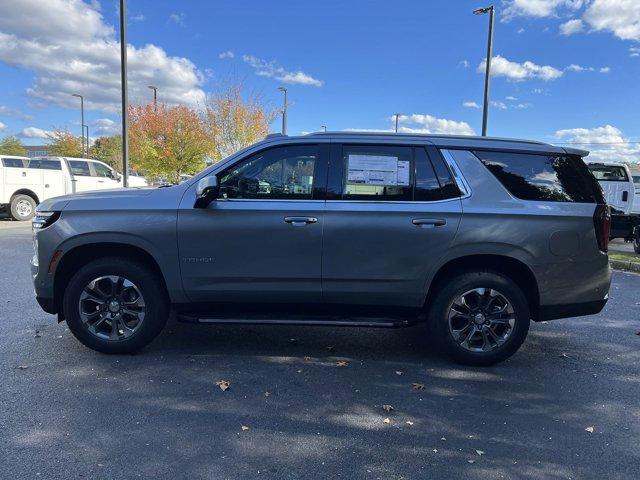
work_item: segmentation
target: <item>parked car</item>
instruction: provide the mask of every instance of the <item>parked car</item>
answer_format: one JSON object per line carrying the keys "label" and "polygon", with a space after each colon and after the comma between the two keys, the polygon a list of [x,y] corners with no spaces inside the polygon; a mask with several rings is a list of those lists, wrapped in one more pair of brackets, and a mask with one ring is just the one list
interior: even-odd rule
{"label": "parked car", "polygon": [[601,190],[581,158],[588,152],[529,141],[469,137],[390,134],[318,133],[300,137],[272,136],[223,160],[183,183],[165,188],[92,192],[43,201],[33,222],[35,253],[31,264],[37,300],[43,309],[66,321],[73,334],[86,346],[105,353],[128,353],[146,346],[163,328],[171,309],[179,320],[201,323],[235,323],[372,326],[390,327],[428,321],[432,337],[456,361],[476,365],[489,365],[511,357],[525,340],[531,319],[538,321],[599,313],[607,301],[611,275],[607,255],[610,215]]}
{"label": "parked car", "polygon": [[606,202],[611,207],[612,213],[611,239],[620,237],[628,242],[633,242],[639,237],[636,227],[640,227],[640,214],[635,213],[636,205],[635,206],[636,191],[634,183],[629,167],[625,163],[609,161],[587,161],[588,167],[599,183],[603,190]]}
{"label": "parked car", "polygon": [[[10,156],[0,156],[0,208],[6,208],[11,216],[16,220],[28,220],[33,217],[37,205],[48,198],[71,193],[95,190],[117,188],[122,186],[121,175],[104,163],[96,160],[82,158],[60,157],[37,157],[30,159],[26,157]],[[146,181],[141,177],[130,177],[129,186],[147,186]]]}

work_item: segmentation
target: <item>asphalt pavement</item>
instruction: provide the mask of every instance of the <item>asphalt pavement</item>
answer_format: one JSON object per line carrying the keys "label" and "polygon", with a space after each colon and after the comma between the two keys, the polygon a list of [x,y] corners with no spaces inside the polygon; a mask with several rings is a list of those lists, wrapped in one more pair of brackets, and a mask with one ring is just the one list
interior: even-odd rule
{"label": "asphalt pavement", "polygon": [[[600,315],[533,324],[526,344],[512,359],[492,368],[457,367],[431,350],[420,327],[393,330],[313,327],[179,325],[172,321],[162,335],[144,351],[134,356],[106,356],[87,349],[77,342],[65,326],[40,310],[34,299],[28,265],[32,250],[29,225],[0,220],[0,439],[0,479],[119,479],[142,478],[165,479],[458,479],[544,478],[549,479],[637,479],[640,471],[640,275],[615,273],[609,304]],[[225,392],[215,383],[222,379],[231,383]]]}

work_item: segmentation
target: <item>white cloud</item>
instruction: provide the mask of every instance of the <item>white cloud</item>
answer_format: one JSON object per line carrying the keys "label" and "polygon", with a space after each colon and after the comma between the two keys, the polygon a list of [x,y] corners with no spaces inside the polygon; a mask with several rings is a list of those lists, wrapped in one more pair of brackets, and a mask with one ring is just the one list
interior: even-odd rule
{"label": "white cloud", "polygon": [[45,130],[40,128],[34,127],[27,127],[22,130],[18,135],[19,137],[28,138],[35,138],[40,139],[49,140],[49,137],[53,132]]}
{"label": "white cloud", "polygon": [[135,15],[129,16],[129,20],[133,22],[140,22],[145,20],[147,18],[142,14],[139,14]]}
{"label": "white cloud", "polygon": [[591,128],[576,128],[559,130],[555,132],[554,137],[566,143],[570,143],[590,151],[589,159],[610,160],[630,162],[640,162],[640,145],[629,143],[629,139],[625,137],[619,129],[611,125],[604,125],[606,126]]}
{"label": "white cloud", "polygon": [[26,114],[21,111],[17,109],[5,106],[0,106],[0,115],[14,117],[23,120],[29,120],[33,118],[31,115]]}
{"label": "white cloud", "polygon": [[218,56],[218,58],[221,59],[233,59],[235,56],[234,52],[227,50],[229,51],[221,52]]}
{"label": "white cloud", "polygon": [[566,71],[580,72],[587,71],[594,71],[594,67],[584,67],[580,65],[574,64],[572,64],[565,68]]}
{"label": "white cloud", "polygon": [[630,47],[629,49],[629,53],[630,57],[639,57],[640,55],[640,47]]}
{"label": "white cloud", "polygon": [[525,32],[525,29],[521,27],[522,28],[519,28],[516,32],[517,34],[521,34]]}
{"label": "white cloud", "polygon": [[466,108],[473,108],[478,109],[480,108],[479,104],[474,101],[466,101],[461,105]]}
{"label": "white cloud", "polygon": [[518,103],[513,106],[513,108],[518,109],[526,109],[531,107],[533,105],[530,103]]}
{"label": "white cloud", "polygon": [[463,67],[464,68],[469,68],[470,66],[470,64],[468,60],[464,59],[465,60],[460,61],[459,65]]}
{"label": "white cloud", "polygon": [[517,16],[545,17],[554,16],[558,14],[560,10],[575,11],[581,8],[585,2],[582,0],[504,0],[505,8],[503,9],[502,16],[503,21],[508,21]]}
{"label": "white cloud", "polygon": [[599,69],[600,74],[601,73],[610,73],[611,69],[610,67],[603,67]]}
{"label": "white cloud", "polygon": [[567,36],[580,32],[584,29],[584,25],[582,20],[578,19],[572,19],[560,25],[559,29],[561,34]]}
{"label": "white cloud", "polygon": [[173,13],[169,15],[170,20],[177,24],[178,25],[184,27],[185,25],[185,21],[186,17],[184,13],[182,12],[176,12],[178,13]]}
{"label": "white cloud", "polygon": [[[430,133],[460,135],[475,135],[474,131],[467,122],[439,118],[426,114],[413,114],[411,115],[400,115],[398,119],[399,127],[399,131],[406,133]],[[395,115],[388,118],[395,123]]]}
{"label": "white cloud", "polygon": [[108,118],[102,118],[94,121],[91,125],[95,128],[92,133],[99,136],[110,136],[120,132],[120,125],[114,121]]}
{"label": "white cloud", "polygon": [[[79,0],[47,0],[47,7],[43,9],[41,0],[22,0],[18,2],[0,2],[0,61],[35,72],[34,84],[27,90],[27,94],[41,103],[77,109],[77,99],[70,96],[75,92],[85,95],[85,108],[117,113],[120,108],[120,53],[113,27],[106,24],[98,9]],[[171,104],[185,104],[194,105],[204,102],[205,95],[200,87],[204,80],[202,75],[191,61],[182,57],[171,57],[161,48],[152,44],[148,44],[143,47],[128,46],[129,74],[128,82],[131,102],[149,101],[147,85],[152,83],[158,86],[163,100]]]}
{"label": "white cloud", "polygon": [[500,101],[492,101],[490,102],[493,107],[501,110],[505,110],[508,108],[506,104],[504,102]]}
{"label": "white cloud", "polygon": [[[529,61],[522,63],[513,62],[499,55],[492,57],[491,70],[492,76],[504,76],[511,80],[518,81],[535,78],[547,81],[557,79],[563,75],[562,71],[551,66],[541,66]],[[485,70],[486,58],[478,67],[478,72],[483,73]]]}
{"label": "white cloud", "polygon": [[3,131],[7,129],[8,128],[7,125],[1,122],[0,123],[0,131]]}
{"label": "white cloud", "polygon": [[511,101],[516,101],[517,99],[516,97],[512,96],[509,96],[505,97],[506,100]]}
{"label": "white cloud", "polygon": [[593,0],[589,5],[582,18],[596,31],[604,30],[609,31],[619,38],[625,40],[635,40],[640,41],[640,2],[636,0]]}
{"label": "white cloud", "polygon": [[304,72],[299,70],[294,72],[285,70],[274,61],[267,61],[251,55],[243,55],[242,60],[255,69],[257,75],[275,79],[284,83],[290,84],[309,85],[317,87],[321,87],[323,85],[323,81],[319,80]]}

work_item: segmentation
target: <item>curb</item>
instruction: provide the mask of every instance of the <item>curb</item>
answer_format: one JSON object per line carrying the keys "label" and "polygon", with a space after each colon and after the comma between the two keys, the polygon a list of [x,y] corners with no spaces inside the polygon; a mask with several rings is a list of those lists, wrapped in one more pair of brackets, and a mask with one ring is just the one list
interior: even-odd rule
{"label": "curb", "polygon": [[613,269],[633,272],[640,273],[640,263],[630,262],[632,261],[627,261],[615,260],[611,259],[610,264]]}

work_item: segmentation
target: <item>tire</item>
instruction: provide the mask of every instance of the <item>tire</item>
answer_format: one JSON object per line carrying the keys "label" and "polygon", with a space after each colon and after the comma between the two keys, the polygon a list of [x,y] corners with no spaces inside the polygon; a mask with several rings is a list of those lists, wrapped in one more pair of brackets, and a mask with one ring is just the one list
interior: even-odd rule
{"label": "tire", "polygon": [[[63,299],[64,314],[69,328],[75,337],[87,347],[100,352],[110,354],[127,354],[136,352],[150,343],[164,329],[169,313],[169,304],[167,294],[158,274],[143,264],[127,258],[115,257],[106,257],[91,262],[79,268],[66,287]],[[120,308],[116,314],[112,310],[114,301]],[[126,279],[123,283],[119,283],[119,278]],[[93,282],[93,288],[87,288]],[[91,313],[81,313],[81,309],[85,311]]]}
{"label": "tire", "polygon": [[[474,270],[459,274],[452,278],[436,292],[429,309],[429,321],[434,338],[440,348],[455,361],[464,365],[479,366],[489,366],[500,362],[510,357],[520,348],[528,333],[530,322],[530,310],[527,299],[521,289],[508,277],[500,273],[483,270]],[[453,305],[465,295],[466,300],[461,306]],[[460,333],[457,341],[454,335],[453,330]],[[489,342],[486,350],[479,350],[485,347],[485,340]],[[465,342],[460,343],[460,339],[469,337]],[[488,303],[488,308],[477,307]],[[502,308],[506,310],[501,313],[496,313]],[[467,328],[462,325],[472,325]]]}
{"label": "tire", "polygon": [[635,240],[634,238],[633,247],[634,251],[636,254],[640,254],[640,237],[638,236],[636,236]]}
{"label": "tire", "polygon": [[36,201],[31,196],[23,194],[13,195],[10,202],[9,213],[13,219],[19,221],[26,221],[31,219],[35,215],[36,205]]}

